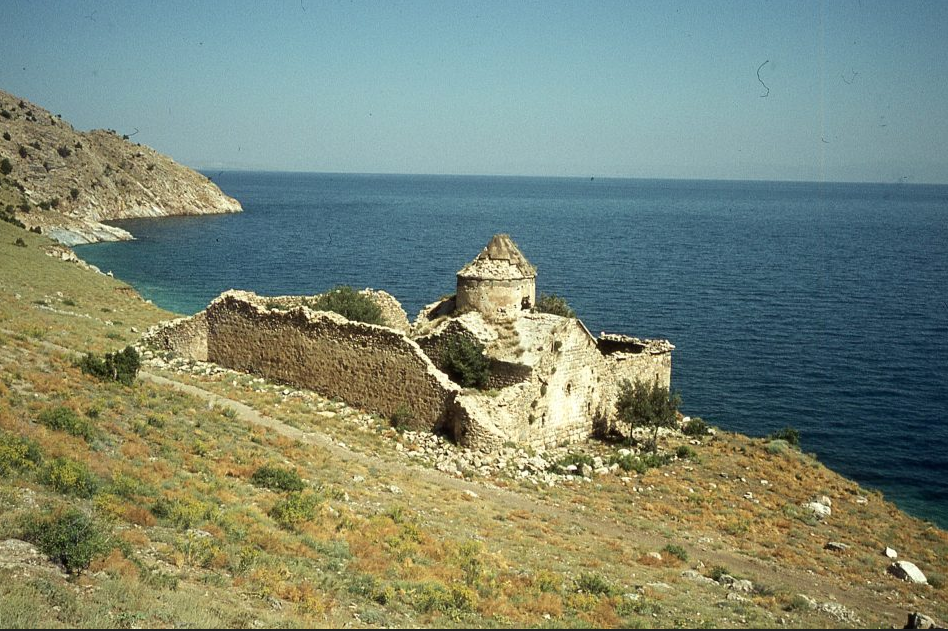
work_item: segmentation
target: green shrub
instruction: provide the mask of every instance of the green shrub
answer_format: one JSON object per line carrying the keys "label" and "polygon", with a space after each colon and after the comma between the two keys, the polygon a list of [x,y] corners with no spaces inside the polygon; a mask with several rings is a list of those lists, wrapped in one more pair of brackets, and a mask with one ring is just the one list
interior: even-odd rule
{"label": "green shrub", "polygon": [[490,362],[484,353],[484,346],[475,340],[460,334],[456,334],[448,338],[441,354],[441,362],[444,370],[454,381],[463,387],[485,388],[490,376]]}
{"label": "green shrub", "polygon": [[45,484],[58,492],[71,494],[79,497],[88,498],[93,496],[99,484],[94,474],[89,470],[85,464],[68,458],[57,458],[47,463],[43,470],[42,479]]}
{"label": "green shrub", "polygon": [[4,132],[3,135],[4,140],[10,141],[12,138],[9,132]]}
{"label": "green shrub", "polygon": [[411,422],[415,416],[413,410],[408,406],[404,404],[400,404],[390,418],[390,425],[397,430],[404,430]]}
{"label": "green shrub", "polygon": [[87,353],[83,358],[78,361],[78,365],[83,373],[92,375],[102,380],[113,380],[129,386],[133,385],[141,365],[139,354],[133,346],[126,346],[124,350],[106,354],[101,358],[91,353]]}
{"label": "green shrub", "polygon": [[291,530],[297,529],[299,525],[316,517],[316,510],[318,503],[316,496],[294,491],[275,504],[267,514],[284,529]]}
{"label": "green shrub", "polygon": [[40,423],[51,429],[59,431],[64,431],[74,436],[80,437],[90,442],[94,437],[94,428],[89,420],[80,416],[70,408],[63,406],[52,408],[48,408],[42,411],[37,418]]}
{"label": "green shrub", "polygon": [[540,297],[537,301],[534,309],[536,312],[552,314],[568,318],[575,318],[576,314],[570,307],[565,299],[555,294],[549,294],[541,293]]}
{"label": "green shrub", "polygon": [[677,448],[676,452],[676,456],[680,459],[690,459],[695,457],[696,453],[694,449],[687,445],[682,445]]}
{"label": "green shrub", "polygon": [[624,456],[615,456],[611,458],[610,464],[618,464],[620,468],[627,472],[634,472],[640,474],[644,474],[648,469],[661,467],[669,463],[670,458],[667,454],[650,453],[639,456],[637,455],[628,454]]}
{"label": "green shrub", "polygon": [[23,537],[34,544],[51,559],[62,564],[68,572],[75,573],[88,567],[93,559],[110,551],[114,546],[108,533],[93,519],[78,509],[71,508],[64,511],[41,517],[33,515],[25,520]]}
{"label": "green shrub", "polygon": [[57,147],[57,152],[62,158],[66,158],[70,156],[72,152],[68,147],[64,146]]}
{"label": "green shrub", "polygon": [[677,393],[670,394],[669,389],[659,384],[657,379],[650,384],[637,380],[633,384],[627,379],[623,379],[616,403],[616,412],[618,420],[629,425],[630,441],[632,429],[639,427],[644,427],[652,430],[652,435],[648,445],[653,454],[657,448],[657,435],[659,427],[674,427],[677,417],[677,410],[680,404],[680,397]]}
{"label": "green shrub", "polygon": [[0,475],[6,475],[11,472],[32,469],[38,466],[42,460],[40,448],[36,443],[28,438],[5,432],[0,431]]}
{"label": "green shrub", "polygon": [[783,440],[792,447],[799,447],[800,434],[798,430],[788,426],[782,429],[772,433],[768,437],[769,440]]}
{"label": "green shrub", "polygon": [[353,321],[363,322],[371,324],[382,325],[386,324],[380,307],[373,299],[368,296],[355,291],[351,286],[339,285],[321,296],[310,305],[315,310],[335,312]]}
{"label": "green shrub", "polygon": [[13,168],[11,163],[8,158],[3,158],[0,162],[0,172],[4,175],[8,175],[12,172]]}
{"label": "green shrub", "polygon": [[251,477],[251,482],[256,485],[276,491],[301,491],[305,488],[305,484],[298,473],[296,471],[273,466],[265,465],[254,472]]}
{"label": "green shrub", "polygon": [[186,529],[214,517],[214,507],[189,497],[172,498],[168,497],[160,497],[151,509],[152,514],[159,519],[166,519],[179,528]]}
{"label": "green shrub", "polygon": [[687,562],[689,558],[687,551],[682,547],[678,545],[674,544],[668,544],[661,550],[668,554],[675,557],[684,562]]}
{"label": "green shrub", "polygon": [[781,439],[775,439],[777,440],[772,440],[767,443],[766,448],[767,453],[771,455],[778,455],[787,451],[790,447],[788,441]]}
{"label": "green shrub", "polygon": [[460,585],[447,586],[438,582],[424,582],[415,593],[412,602],[413,607],[418,611],[423,613],[436,612],[452,615],[474,611],[477,605],[477,593],[470,588]]}
{"label": "green shrub", "polygon": [[584,572],[579,575],[575,580],[575,588],[577,592],[590,594],[610,596],[617,593],[617,589],[608,580],[596,573]]}
{"label": "green shrub", "polygon": [[683,425],[681,430],[683,434],[694,437],[705,436],[708,432],[708,425],[699,417],[694,417]]}

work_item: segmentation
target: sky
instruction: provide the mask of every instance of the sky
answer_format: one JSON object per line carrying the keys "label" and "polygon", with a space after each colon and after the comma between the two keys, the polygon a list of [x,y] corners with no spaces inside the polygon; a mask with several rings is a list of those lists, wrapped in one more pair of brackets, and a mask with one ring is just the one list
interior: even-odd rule
{"label": "sky", "polygon": [[522,1],[480,2],[187,1],[59,2],[4,0],[0,5],[0,87],[60,115],[79,129],[112,128],[195,168],[338,172],[948,183],[948,2],[871,1],[695,2]]}

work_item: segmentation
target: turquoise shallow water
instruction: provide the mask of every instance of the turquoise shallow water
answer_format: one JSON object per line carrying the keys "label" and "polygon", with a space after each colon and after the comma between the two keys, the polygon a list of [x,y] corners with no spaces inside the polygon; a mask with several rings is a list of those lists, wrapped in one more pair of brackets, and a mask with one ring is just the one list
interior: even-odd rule
{"label": "turquoise shallow water", "polygon": [[844,474],[879,490],[909,512],[948,528],[948,187],[904,185],[303,174],[228,172],[207,174],[246,208],[244,214],[116,222],[137,236],[137,241],[77,247],[80,256],[128,281],[161,306],[184,313],[196,312],[224,289],[244,287],[264,294],[316,293],[340,283],[386,289],[401,301],[412,318],[424,304],[454,290],[455,274],[497,232],[509,232],[539,270],[538,290],[564,295],[594,333],[605,330],[647,337],[667,337],[675,344],[673,382],[683,395],[684,411],[731,430],[760,436],[790,424],[801,431],[803,448]]}

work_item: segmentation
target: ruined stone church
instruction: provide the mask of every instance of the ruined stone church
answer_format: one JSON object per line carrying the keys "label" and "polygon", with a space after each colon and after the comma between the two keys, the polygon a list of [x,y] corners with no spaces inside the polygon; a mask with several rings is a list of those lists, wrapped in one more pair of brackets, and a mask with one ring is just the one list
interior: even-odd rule
{"label": "ruined stone church", "polygon": [[[424,307],[412,324],[398,302],[384,291],[362,291],[380,306],[387,326],[351,321],[336,313],[314,310],[308,306],[314,297],[293,296],[263,297],[246,291],[226,291],[199,314],[159,325],[146,335],[145,344],[195,360],[207,361],[314,391],[387,416],[409,416],[411,428],[445,432],[463,446],[490,450],[509,441],[540,448],[582,439],[611,423],[621,381],[648,380],[670,387],[672,346],[667,340],[644,340],[611,333],[593,337],[580,320],[536,311],[536,271],[509,236],[496,234],[480,254],[457,273],[457,294]],[[444,352],[458,335],[481,344],[490,364],[488,383],[483,389],[463,388],[451,379],[443,363]]]}

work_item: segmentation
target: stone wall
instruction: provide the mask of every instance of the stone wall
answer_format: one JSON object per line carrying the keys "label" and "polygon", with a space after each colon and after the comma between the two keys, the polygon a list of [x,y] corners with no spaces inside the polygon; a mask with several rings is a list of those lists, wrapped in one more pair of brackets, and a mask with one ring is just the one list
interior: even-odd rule
{"label": "stone wall", "polygon": [[284,311],[267,309],[262,299],[245,292],[228,292],[217,299],[207,308],[207,359],[223,366],[312,389],[327,397],[340,397],[349,403],[390,417],[402,407],[412,410],[414,420],[407,425],[414,429],[434,429],[444,423],[452,401],[459,388],[438,371],[417,345],[403,335],[389,328],[349,321],[337,314],[313,311],[305,307]]}
{"label": "stone wall", "polygon": [[182,318],[162,323],[151,328],[143,337],[144,343],[172,352],[177,356],[199,361],[208,361],[208,334],[206,312],[201,312],[189,318]]}
{"label": "stone wall", "polygon": [[487,280],[457,277],[457,310],[474,309],[486,314],[494,313],[499,309],[520,309],[525,298],[529,308],[536,304],[535,280],[531,278],[504,280]]}

